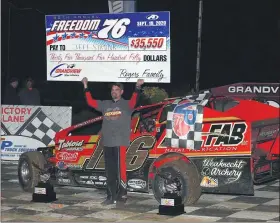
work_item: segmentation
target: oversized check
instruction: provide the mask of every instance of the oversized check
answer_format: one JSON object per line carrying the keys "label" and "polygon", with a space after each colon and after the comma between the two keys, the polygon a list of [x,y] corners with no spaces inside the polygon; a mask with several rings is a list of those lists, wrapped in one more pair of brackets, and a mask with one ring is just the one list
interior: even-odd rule
{"label": "oversized check", "polygon": [[47,81],[80,81],[83,77],[87,77],[89,81],[102,82],[134,82],[139,78],[143,79],[147,82],[151,82],[170,83],[170,12],[146,12],[142,13],[102,14],[64,15],[50,15],[46,16],[46,40],[47,62]]}

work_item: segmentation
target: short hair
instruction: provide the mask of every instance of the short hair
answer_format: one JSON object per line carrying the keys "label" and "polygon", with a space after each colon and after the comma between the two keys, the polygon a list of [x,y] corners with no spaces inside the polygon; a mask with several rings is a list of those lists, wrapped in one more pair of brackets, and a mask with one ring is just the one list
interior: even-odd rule
{"label": "short hair", "polygon": [[16,78],[14,77],[11,78],[9,83],[18,82],[20,81]]}
{"label": "short hair", "polygon": [[25,84],[27,84],[27,82],[31,82],[33,86],[34,84],[34,80],[33,79],[29,77],[29,78],[26,79]]}
{"label": "short hair", "polygon": [[113,86],[116,86],[120,88],[122,90],[124,90],[124,87],[122,83],[116,82],[118,83],[114,83],[111,85],[111,89]]}

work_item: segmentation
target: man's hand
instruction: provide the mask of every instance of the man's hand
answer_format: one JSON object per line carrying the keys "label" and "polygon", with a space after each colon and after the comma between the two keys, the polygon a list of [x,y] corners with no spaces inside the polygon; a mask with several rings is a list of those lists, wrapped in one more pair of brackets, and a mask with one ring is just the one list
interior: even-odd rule
{"label": "man's hand", "polygon": [[84,86],[84,88],[87,88],[88,84],[88,80],[85,76],[82,80],[82,82]]}
{"label": "man's hand", "polygon": [[136,87],[141,87],[144,83],[144,79],[138,79],[136,85]]}

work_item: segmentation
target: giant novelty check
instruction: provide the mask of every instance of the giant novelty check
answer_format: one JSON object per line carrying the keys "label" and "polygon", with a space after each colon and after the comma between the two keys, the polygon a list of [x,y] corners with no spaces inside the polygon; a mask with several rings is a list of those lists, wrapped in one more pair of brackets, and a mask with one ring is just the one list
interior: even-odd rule
{"label": "giant novelty check", "polygon": [[46,39],[47,61],[47,81],[80,81],[83,77],[87,77],[89,81],[102,82],[134,82],[139,78],[143,79],[147,82],[151,82],[170,83],[170,12],[156,12],[146,13],[100,14],[66,15],[50,15],[46,16]]}

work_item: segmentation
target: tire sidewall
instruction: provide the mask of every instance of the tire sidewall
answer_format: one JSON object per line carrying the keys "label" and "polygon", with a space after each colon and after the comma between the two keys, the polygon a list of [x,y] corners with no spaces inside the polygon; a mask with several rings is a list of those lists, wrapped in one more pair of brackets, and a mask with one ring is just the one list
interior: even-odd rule
{"label": "tire sidewall", "polygon": [[[38,182],[39,176],[36,171],[35,172],[33,165],[32,167],[32,162],[30,158],[28,156],[24,155],[22,155],[19,160],[18,169],[18,175],[19,183],[21,187],[24,191],[31,192],[32,192],[34,187]],[[28,164],[29,171],[30,175],[30,179],[28,183],[26,185],[22,179],[21,171],[21,167],[23,162],[27,162]]]}

